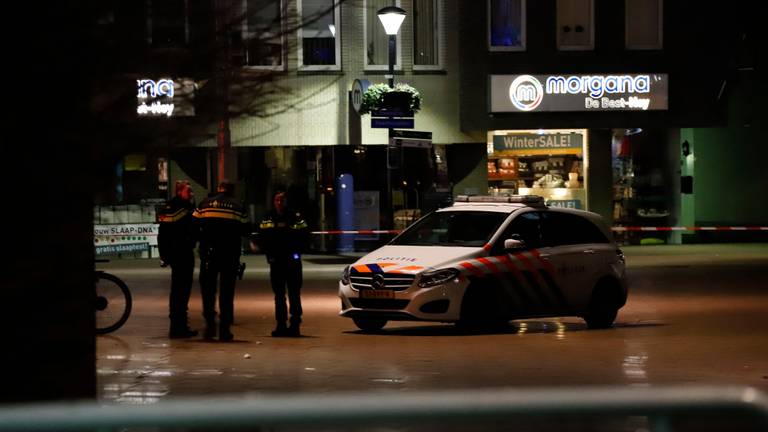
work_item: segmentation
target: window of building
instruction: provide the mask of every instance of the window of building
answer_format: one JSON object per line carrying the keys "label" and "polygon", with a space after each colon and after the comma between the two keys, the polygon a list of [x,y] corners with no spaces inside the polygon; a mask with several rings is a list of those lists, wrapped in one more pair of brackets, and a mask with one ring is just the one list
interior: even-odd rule
{"label": "window of building", "polygon": [[488,33],[489,49],[492,51],[520,51],[525,50],[526,33],[525,6],[525,0],[488,0]]}
{"label": "window of building", "polygon": [[148,39],[149,45],[159,48],[168,47],[184,47],[189,41],[188,8],[187,0],[147,0],[148,13],[147,17]]}
{"label": "window of building", "polygon": [[589,50],[594,49],[594,4],[593,0],[557,0],[557,37],[558,49],[563,50]]}
{"label": "window of building", "polygon": [[242,62],[244,66],[252,67],[258,69],[282,69],[284,64],[283,53],[282,0],[242,0],[243,13],[241,14],[242,26]]}
{"label": "window of building", "polygon": [[663,45],[662,33],[663,27],[663,0],[626,0],[625,11],[626,45],[627,49],[661,49]]}
{"label": "window of building", "polygon": [[302,0],[297,3],[298,13],[301,18],[301,25],[298,31],[299,43],[298,47],[299,67],[303,70],[340,70],[341,66],[340,43],[341,34],[340,17],[340,8],[338,0]]}
{"label": "window of building", "polygon": [[443,31],[441,2],[437,0],[413,0],[413,61],[415,70],[443,69],[441,56],[443,41]]}
{"label": "window of building", "polygon": [[[378,10],[393,5],[391,0],[365,0],[365,35],[364,39],[365,47],[365,68],[371,70],[387,70],[389,61],[388,52],[388,37],[377,15]],[[396,50],[395,69],[401,69],[401,40],[402,26],[396,37],[397,50]],[[400,1],[398,0],[395,5],[400,7]]]}

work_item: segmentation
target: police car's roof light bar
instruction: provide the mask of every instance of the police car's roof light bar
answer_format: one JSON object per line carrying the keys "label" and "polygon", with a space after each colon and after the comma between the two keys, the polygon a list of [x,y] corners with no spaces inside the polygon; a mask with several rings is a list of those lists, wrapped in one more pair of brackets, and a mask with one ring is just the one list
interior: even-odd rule
{"label": "police car's roof light bar", "polygon": [[513,195],[495,196],[479,195],[475,196],[465,195],[458,195],[454,202],[470,202],[493,203],[520,203],[528,205],[544,205],[544,199],[542,196],[534,195]]}

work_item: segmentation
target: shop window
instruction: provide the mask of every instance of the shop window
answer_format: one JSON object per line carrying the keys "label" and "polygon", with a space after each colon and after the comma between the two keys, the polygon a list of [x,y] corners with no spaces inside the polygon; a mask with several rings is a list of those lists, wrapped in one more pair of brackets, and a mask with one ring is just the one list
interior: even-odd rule
{"label": "shop window", "polygon": [[526,4],[525,0],[488,0],[488,33],[489,49],[492,51],[520,51],[525,50],[526,42],[526,20],[525,18]]}
{"label": "shop window", "polygon": [[[378,10],[393,5],[391,0],[365,0],[365,35],[364,39],[365,49],[365,67],[370,70],[384,70],[388,69],[389,55],[388,35],[385,33],[384,28],[377,15]],[[397,42],[395,69],[401,69],[401,44],[400,35],[402,31],[402,26],[396,37]],[[399,0],[395,2],[395,6],[401,7]]]}
{"label": "shop window", "polygon": [[283,46],[282,11],[283,6],[281,0],[242,0],[242,23],[242,48],[240,52],[242,56],[242,65],[256,69],[283,69]]}
{"label": "shop window", "polygon": [[299,43],[298,47],[299,67],[303,70],[341,70],[340,47],[341,29],[340,22],[340,5],[337,0],[302,0],[297,3],[298,12],[302,24],[298,30]]}
{"label": "shop window", "polygon": [[539,195],[544,197],[548,205],[553,206],[580,209],[585,208],[586,196],[584,170],[587,135],[584,129],[576,130],[523,130],[493,131],[489,133],[488,148],[488,174],[489,194],[494,195],[512,194]]}
{"label": "shop window", "polygon": [[148,41],[151,46],[159,48],[178,47],[183,47],[189,42],[188,13],[188,7],[187,0],[147,0],[148,12],[147,19],[148,37]]}
{"label": "shop window", "polygon": [[663,0],[626,0],[625,11],[626,45],[626,49],[661,49],[663,46],[662,40],[663,20]]}
{"label": "shop window", "polygon": [[557,0],[557,44],[559,50],[589,50],[594,49],[594,4],[593,0]]}
{"label": "shop window", "polygon": [[419,70],[442,69],[443,68],[441,55],[443,39],[442,10],[440,0],[413,0],[414,11],[413,28],[413,61],[415,70]]}
{"label": "shop window", "polygon": [[[612,146],[613,188],[613,224],[619,226],[651,226],[666,227],[671,226],[671,215],[670,210],[673,206],[675,190],[669,186],[674,175],[659,157],[659,149],[667,143],[664,130],[634,128],[636,129],[617,129],[613,131]],[[666,242],[667,231],[628,231],[615,234],[617,241],[630,244],[643,243]]]}

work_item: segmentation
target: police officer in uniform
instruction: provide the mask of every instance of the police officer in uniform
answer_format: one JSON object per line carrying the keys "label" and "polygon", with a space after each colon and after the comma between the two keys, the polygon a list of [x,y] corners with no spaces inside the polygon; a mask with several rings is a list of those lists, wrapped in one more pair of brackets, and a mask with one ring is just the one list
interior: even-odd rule
{"label": "police officer in uniform", "polygon": [[161,261],[161,266],[171,266],[171,287],[169,299],[170,338],[189,338],[197,335],[198,331],[188,328],[188,304],[190,296],[194,270],[194,248],[196,241],[195,225],[192,215],[194,208],[194,199],[190,184],[185,181],[177,181],[175,185],[175,196],[158,211],[157,217],[159,225],[158,238],[158,245]]}
{"label": "police officer in uniform", "polygon": [[[300,337],[300,328],[302,313],[300,291],[302,284],[302,270],[301,255],[308,243],[308,227],[299,213],[289,211],[286,207],[286,194],[282,191],[276,191],[273,200],[274,207],[261,222],[259,228],[259,235],[256,242],[264,252],[270,265],[270,276],[272,288],[275,296],[275,308],[276,328],[271,334],[276,337],[289,336]],[[290,308],[290,321],[286,302],[286,287]],[[285,326],[289,319],[290,327]]]}
{"label": "police officer in uniform", "polygon": [[217,278],[220,282],[218,298],[219,302],[220,318],[218,329],[219,341],[230,341],[234,338],[230,330],[233,321],[235,281],[239,271],[241,247],[241,237],[249,235],[250,226],[242,203],[234,198],[234,185],[226,181],[221,181],[216,192],[203,200],[193,214],[197,221],[200,231],[200,246],[199,251],[201,262],[200,280],[203,305],[203,316],[206,322],[204,337],[212,340],[217,334],[216,311]]}

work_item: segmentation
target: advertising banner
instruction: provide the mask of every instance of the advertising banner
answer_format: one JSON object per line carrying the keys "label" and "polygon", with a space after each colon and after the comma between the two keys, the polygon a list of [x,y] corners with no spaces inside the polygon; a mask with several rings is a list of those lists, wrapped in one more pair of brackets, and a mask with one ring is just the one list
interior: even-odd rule
{"label": "advertising banner", "polygon": [[539,134],[531,133],[510,133],[503,135],[493,135],[493,148],[494,152],[511,151],[540,150],[573,149],[577,149],[581,151],[583,147],[583,135],[576,133],[543,133]]}
{"label": "advertising banner", "polygon": [[168,117],[191,116],[195,115],[193,102],[196,85],[192,79],[179,78],[173,79],[168,78],[159,80],[149,79],[136,79],[137,91],[137,105],[136,112],[139,117]]}
{"label": "advertising banner", "polygon": [[133,244],[138,242],[145,243],[151,246],[157,246],[157,237],[159,226],[158,224],[142,223],[136,224],[120,224],[94,225],[94,242],[96,246],[109,245],[113,246]]}
{"label": "advertising banner", "polygon": [[490,75],[490,112],[544,112],[629,111],[668,110],[668,74],[600,74],[598,75]]}
{"label": "advertising banner", "polygon": [[95,247],[95,255],[98,256],[115,255],[125,253],[132,253],[147,252],[151,249],[149,243],[131,243],[129,244],[111,244]]}

